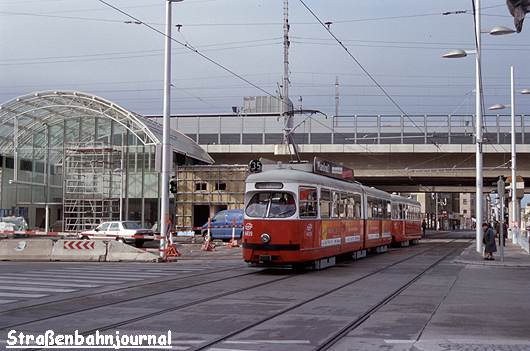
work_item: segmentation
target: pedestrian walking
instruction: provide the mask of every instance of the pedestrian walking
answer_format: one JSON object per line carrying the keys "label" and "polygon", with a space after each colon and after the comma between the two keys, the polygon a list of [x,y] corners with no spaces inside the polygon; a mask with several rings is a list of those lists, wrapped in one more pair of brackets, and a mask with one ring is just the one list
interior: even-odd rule
{"label": "pedestrian walking", "polygon": [[484,252],[484,259],[487,260],[495,260],[494,256],[493,258],[493,253],[497,251],[497,249],[495,239],[495,233],[488,223],[483,223],[482,227],[484,232],[483,236]]}
{"label": "pedestrian walking", "polygon": [[426,233],[427,224],[425,219],[424,218],[421,225],[422,229],[423,237],[425,237]]}

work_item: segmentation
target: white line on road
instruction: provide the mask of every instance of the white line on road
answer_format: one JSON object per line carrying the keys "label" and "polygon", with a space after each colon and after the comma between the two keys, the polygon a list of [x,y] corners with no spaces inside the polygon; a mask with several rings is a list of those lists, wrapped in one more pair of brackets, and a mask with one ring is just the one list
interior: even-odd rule
{"label": "white line on road", "polygon": [[414,343],[417,341],[415,340],[389,340],[385,339],[384,342],[390,344],[405,344]]}
{"label": "white line on road", "polygon": [[54,278],[62,278],[66,280],[71,281],[70,277],[71,278],[87,279],[106,280],[114,281],[118,280],[125,281],[139,281],[143,279],[139,278],[134,278],[114,277],[110,277],[106,276],[78,274],[72,275],[71,273],[63,272],[51,273],[43,272],[41,273],[7,273],[3,274],[12,277],[23,277],[25,276],[29,278],[47,278],[45,277]]}
{"label": "white line on road", "polygon": [[84,284],[66,283],[56,282],[42,281],[44,282],[36,281],[32,281],[12,279],[2,279],[2,283],[22,284],[27,285],[53,286],[65,287],[84,288],[90,288],[99,287],[102,285],[90,284]]}
{"label": "white line on road", "polygon": [[31,271],[27,273],[32,274],[38,274],[42,273],[49,274],[65,274],[83,277],[84,276],[97,276],[110,277],[114,276],[118,277],[122,277],[125,279],[135,279],[153,277],[157,277],[157,276],[146,274],[137,274],[130,271],[124,272],[120,271],[116,272],[98,272],[97,270],[88,272],[66,272],[63,270],[46,270],[44,271]]}
{"label": "white line on road", "polygon": [[[91,274],[107,274],[111,275],[116,274],[127,276],[140,277],[144,277],[163,276],[170,275],[173,273],[156,272],[152,272],[140,271],[137,273],[131,270],[102,270],[96,269],[98,270],[74,269],[66,269],[60,271],[64,273],[66,271],[70,272],[73,274],[79,274],[77,273],[86,274],[84,273]],[[58,272],[58,270],[47,270],[44,272]],[[36,272],[35,270],[31,272]]]}
{"label": "white line on road", "polygon": [[10,303],[17,302],[17,300],[8,300],[0,299],[0,304],[5,304]]}
{"label": "white line on road", "polygon": [[231,344],[278,344],[305,345],[310,344],[312,343],[308,340],[232,340],[227,340],[229,341],[224,341],[224,343]]}
{"label": "white line on road", "polygon": [[70,292],[74,292],[78,290],[74,289],[54,288],[33,287],[29,286],[15,286],[11,285],[9,286],[2,286],[0,287],[0,291],[5,290],[25,291],[42,292],[64,292],[62,293]]}
{"label": "white line on road", "polygon": [[[39,279],[38,277],[28,277],[33,281],[44,280],[48,282],[65,282],[86,283],[109,284],[114,282],[117,283],[122,283],[123,281],[96,280],[92,279],[76,279],[64,278],[60,278],[56,276],[52,276],[48,277],[44,276]],[[29,278],[25,277],[0,275],[0,279],[6,279]]]}
{"label": "white line on road", "polygon": [[14,293],[0,292],[0,297],[6,297],[25,298],[36,298],[48,296],[49,295],[43,294],[32,294]]}

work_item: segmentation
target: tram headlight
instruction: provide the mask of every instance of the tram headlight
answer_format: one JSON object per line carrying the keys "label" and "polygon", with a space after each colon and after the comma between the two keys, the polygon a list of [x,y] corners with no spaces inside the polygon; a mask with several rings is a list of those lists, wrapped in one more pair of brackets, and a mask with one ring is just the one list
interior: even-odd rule
{"label": "tram headlight", "polygon": [[265,233],[263,233],[260,238],[263,243],[266,244],[270,242],[271,238],[269,234]]}

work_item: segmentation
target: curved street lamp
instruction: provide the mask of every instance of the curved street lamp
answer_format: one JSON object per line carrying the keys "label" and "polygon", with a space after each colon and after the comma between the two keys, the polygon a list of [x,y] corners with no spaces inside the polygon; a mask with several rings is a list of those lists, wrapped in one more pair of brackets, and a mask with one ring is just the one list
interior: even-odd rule
{"label": "curved street lamp", "polygon": [[[483,189],[483,164],[482,145],[483,141],[482,120],[481,73],[481,35],[483,32],[481,31],[480,0],[474,0],[475,8],[475,27],[476,47],[476,51],[464,50],[460,49],[452,50],[441,57],[446,58],[459,58],[466,57],[473,52],[476,56],[475,74],[476,106],[476,111],[475,115],[476,123],[476,133],[475,137],[476,141],[476,197],[475,201],[476,215],[476,251],[482,253],[482,240],[483,236],[481,223],[483,219],[483,209],[482,205]],[[500,26],[497,26],[486,32],[493,36],[504,35],[514,33],[512,29]]]}
{"label": "curved street lamp", "polygon": [[[512,179],[511,183],[512,199],[512,213],[510,223],[511,233],[513,242],[518,239],[515,234],[517,219],[517,204],[516,169],[516,139],[515,116],[515,87],[514,68],[512,65],[510,69],[511,83],[511,104],[496,104],[490,107],[489,110],[500,110],[508,108],[511,108],[511,173]],[[523,89],[519,93],[526,95],[530,94],[530,89]]]}

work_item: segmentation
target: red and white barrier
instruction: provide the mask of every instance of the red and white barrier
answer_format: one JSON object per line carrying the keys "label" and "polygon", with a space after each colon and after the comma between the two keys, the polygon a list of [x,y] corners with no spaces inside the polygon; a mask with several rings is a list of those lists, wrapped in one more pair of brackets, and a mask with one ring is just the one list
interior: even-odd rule
{"label": "red and white barrier", "polygon": [[0,230],[0,235],[12,236],[15,235],[37,236],[49,236],[53,237],[70,236],[76,236],[78,235],[74,233],[62,232],[48,232],[36,230],[16,231],[14,231]]}

